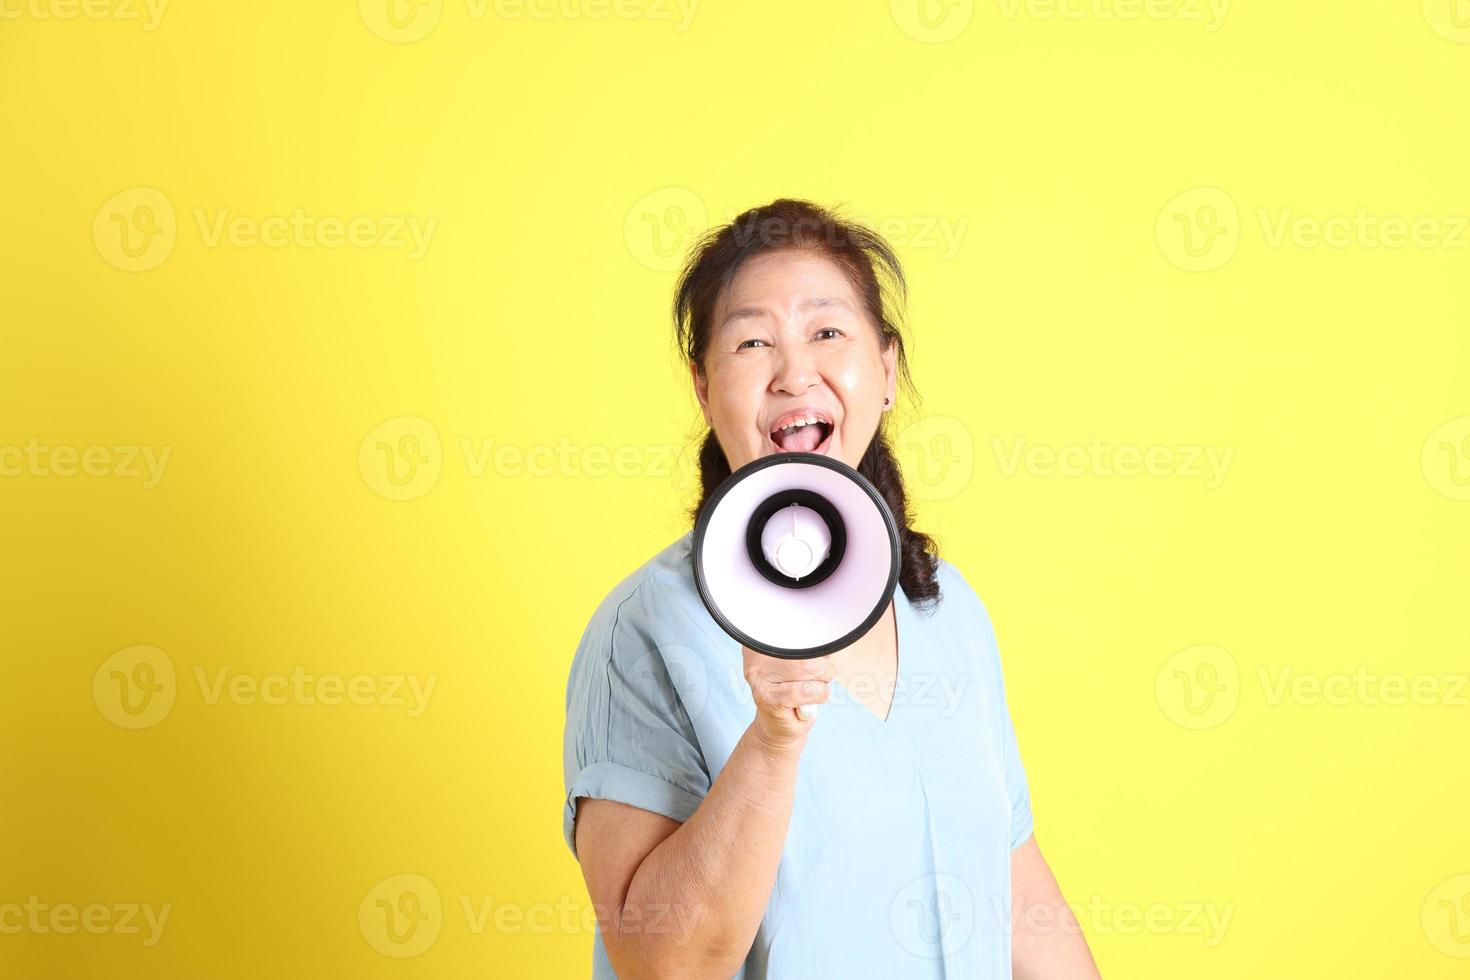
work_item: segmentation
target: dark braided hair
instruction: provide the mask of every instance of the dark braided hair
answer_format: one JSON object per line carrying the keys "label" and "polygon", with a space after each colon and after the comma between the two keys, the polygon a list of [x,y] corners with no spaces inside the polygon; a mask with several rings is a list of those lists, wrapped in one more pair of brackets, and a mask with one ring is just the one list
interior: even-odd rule
{"label": "dark braided hair", "polygon": [[[907,285],[895,252],[879,234],[838,216],[835,211],[808,201],[783,198],[745,212],[727,224],[710,230],[695,243],[677,283],[674,305],[675,338],[685,363],[702,371],[717,300],[746,260],[758,254],[786,249],[814,250],[834,261],[847,276],[879,338],[880,348],[897,343],[897,364],[901,387],[918,400],[908,369],[900,323],[907,297]],[[943,599],[937,579],[938,547],[931,537],[913,528],[900,466],[891,449],[886,430],[891,413],[885,413],[857,468],[876,488],[890,509],[899,528],[900,584],[912,603],[932,607]],[[688,514],[694,523],[731,468],[712,428],[704,434],[698,458],[701,484],[699,499]]]}

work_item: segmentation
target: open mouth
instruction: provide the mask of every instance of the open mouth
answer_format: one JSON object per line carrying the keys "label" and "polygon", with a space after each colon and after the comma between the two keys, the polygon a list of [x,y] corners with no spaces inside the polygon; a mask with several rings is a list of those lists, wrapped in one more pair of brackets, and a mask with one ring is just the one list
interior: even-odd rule
{"label": "open mouth", "polygon": [[767,436],[775,452],[808,452],[825,453],[834,428],[833,422],[822,414],[813,413],[806,415],[783,419],[780,425]]}

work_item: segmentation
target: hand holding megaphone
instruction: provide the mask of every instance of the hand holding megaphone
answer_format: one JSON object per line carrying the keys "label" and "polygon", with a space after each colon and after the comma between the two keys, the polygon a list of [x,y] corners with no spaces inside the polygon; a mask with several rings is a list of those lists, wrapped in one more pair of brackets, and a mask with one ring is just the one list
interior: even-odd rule
{"label": "hand holding megaphone", "polygon": [[899,572],[898,527],[886,503],[873,484],[844,462],[816,453],[790,452],[756,459],[739,468],[721,483],[703,509],[694,531],[692,553],[697,589],[709,613],[723,630],[742,645],[745,677],[755,697],[758,734],[776,746],[802,739],[814,723],[818,705],[827,701],[833,676],[832,655],[859,639],[882,617],[894,594]]}
{"label": "hand holding megaphone", "polygon": [[756,707],[755,724],[764,740],[774,746],[784,746],[803,738],[814,724],[819,704],[828,700],[834,670],[829,656],[799,660],[774,658],[743,646],[745,678],[751,689]]}

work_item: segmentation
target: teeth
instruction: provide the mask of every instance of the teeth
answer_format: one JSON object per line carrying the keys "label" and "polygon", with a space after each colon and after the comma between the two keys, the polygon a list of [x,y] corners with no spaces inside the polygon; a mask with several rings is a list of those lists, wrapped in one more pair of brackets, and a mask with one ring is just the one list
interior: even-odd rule
{"label": "teeth", "polygon": [[803,427],[810,424],[814,424],[822,420],[816,416],[808,416],[808,417],[797,419],[779,428],[778,431]]}

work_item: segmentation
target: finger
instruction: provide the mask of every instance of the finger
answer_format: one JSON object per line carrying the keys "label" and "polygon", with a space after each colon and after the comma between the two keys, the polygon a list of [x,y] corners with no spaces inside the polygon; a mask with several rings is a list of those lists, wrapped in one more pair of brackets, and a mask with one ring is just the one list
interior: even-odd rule
{"label": "finger", "polygon": [[804,671],[794,674],[788,673],[769,675],[764,679],[777,683],[801,683],[809,682],[826,685],[834,679],[831,670],[824,670],[814,674]]}
{"label": "finger", "polygon": [[815,701],[820,692],[813,688],[809,688],[803,691],[800,686],[806,681],[788,681],[766,680],[753,688],[758,701],[763,705],[776,710],[793,709],[804,703]]}
{"label": "finger", "polygon": [[831,656],[812,658],[803,662],[806,676],[813,679],[827,681],[832,679],[834,672]]}
{"label": "finger", "polygon": [[825,682],[806,680],[769,684],[766,688],[764,702],[773,707],[794,709],[803,705],[827,702],[830,696],[830,688]]}
{"label": "finger", "polygon": [[767,668],[765,675],[773,679],[783,681],[814,680],[826,682],[832,679],[834,672],[830,657],[820,657],[803,660],[780,661]]}

